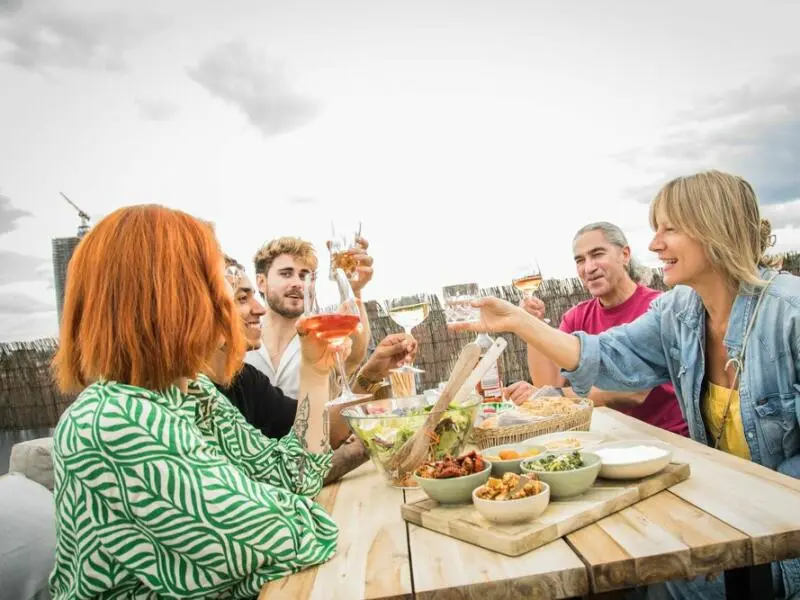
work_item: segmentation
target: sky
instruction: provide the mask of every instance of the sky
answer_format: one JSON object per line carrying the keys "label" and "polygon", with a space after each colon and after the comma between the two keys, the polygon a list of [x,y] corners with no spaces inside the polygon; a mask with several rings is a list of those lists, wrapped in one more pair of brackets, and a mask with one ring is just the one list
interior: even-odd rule
{"label": "sky", "polygon": [[51,238],[73,236],[80,220],[57,192],[64,192],[96,221],[123,205],[157,202],[214,222],[223,248],[249,267],[260,244],[279,235],[299,235],[322,249],[333,219],[354,230],[360,221],[377,269],[364,297],[377,300],[470,280],[485,286],[508,284],[518,267],[535,257],[546,278],[574,275],[570,243],[576,229],[593,220],[610,220],[625,229],[635,256],[650,266],[648,204],[660,185],[671,177],[715,167],[741,175],[752,182],[777,235],[777,252],[800,247],[800,1],[642,1],[342,0],[244,1],[0,0],[0,342],[56,335],[58,328],[52,279]]}

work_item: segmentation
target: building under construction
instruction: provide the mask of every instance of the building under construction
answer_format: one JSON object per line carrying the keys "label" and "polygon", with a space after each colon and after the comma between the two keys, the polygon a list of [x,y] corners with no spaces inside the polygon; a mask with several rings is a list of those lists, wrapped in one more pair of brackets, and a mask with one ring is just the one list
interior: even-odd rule
{"label": "building under construction", "polygon": [[70,259],[81,238],[88,232],[90,217],[61,192],[62,197],[74,208],[76,209],[81,220],[75,237],[57,238],[52,240],[52,259],[53,263],[55,288],[59,325],[61,320],[66,284],[67,270]]}

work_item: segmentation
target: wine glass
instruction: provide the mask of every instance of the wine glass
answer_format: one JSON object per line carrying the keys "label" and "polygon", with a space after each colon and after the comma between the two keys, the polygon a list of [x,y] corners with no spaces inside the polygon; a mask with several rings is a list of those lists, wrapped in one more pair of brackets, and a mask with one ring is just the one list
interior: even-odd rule
{"label": "wine glass", "polygon": [[480,310],[472,306],[471,302],[480,297],[480,289],[478,284],[473,282],[457,284],[442,287],[442,292],[445,316],[446,323],[471,322],[476,322],[480,321]]}
{"label": "wine glass", "polygon": [[342,380],[342,391],[339,397],[329,402],[329,406],[339,405],[366,398],[370,395],[355,395],[350,388],[341,349],[347,338],[357,330],[361,321],[360,311],[348,279],[342,269],[337,268],[329,278],[319,278],[313,273],[306,274],[305,279],[303,323],[309,335],[313,335],[327,342],[336,354],[338,370]]}
{"label": "wine glass", "polygon": [[361,236],[361,222],[358,222],[357,228],[351,223],[336,222],[332,220],[331,225],[331,237],[328,243],[331,261],[330,272],[332,278],[335,269],[341,268],[350,280],[357,280],[357,273],[356,269],[358,265],[352,254],[353,250],[357,249],[358,245],[358,241]]}
{"label": "wine glass", "polygon": [[[543,279],[540,267],[538,263],[535,259],[531,259],[531,261],[520,266],[515,271],[512,280],[512,285],[527,298],[533,297],[534,293],[538,290],[541,285]],[[544,322],[550,324],[550,319],[544,318]]]}
{"label": "wine glass", "polygon": [[[385,303],[386,310],[392,319],[404,329],[405,333],[410,335],[412,329],[422,323],[427,317],[430,311],[430,299],[428,294],[424,293],[413,296],[396,299],[387,300]],[[393,369],[389,372],[412,373],[422,373],[426,371],[417,368],[408,363],[397,369]]]}

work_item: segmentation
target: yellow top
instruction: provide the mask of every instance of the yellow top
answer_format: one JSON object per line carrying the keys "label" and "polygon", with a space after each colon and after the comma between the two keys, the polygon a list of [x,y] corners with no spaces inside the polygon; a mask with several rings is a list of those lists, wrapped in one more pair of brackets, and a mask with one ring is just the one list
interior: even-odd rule
{"label": "yellow top", "polygon": [[750,453],[745,437],[740,408],[740,401],[738,390],[733,390],[708,382],[708,388],[702,406],[702,415],[705,423],[714,441],[719,433],[729,396],[731,401],[728,417],[719,444],[719,449],[739,457],[750,460]]}

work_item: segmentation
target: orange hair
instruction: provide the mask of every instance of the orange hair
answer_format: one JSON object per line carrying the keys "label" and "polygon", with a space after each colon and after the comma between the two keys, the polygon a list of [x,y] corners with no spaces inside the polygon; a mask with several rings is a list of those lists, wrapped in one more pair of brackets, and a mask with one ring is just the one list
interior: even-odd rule
{"label": "orange hair", "polygon": [[223,378],[228,383],[240,366],[246,347],[240,319],[236,312],[230,287],[224,277],[224,259],[211,227],[186,213],[156,205],[138,205],[119,209],[103,219],[81,240],[69,263],[59,346],[54,363],[58,384],[63,391],[78,391],[93,381],[104,379],[153,390],[165,390],[180,378],[193,378],[206,369],[213,354],[224,341],[227,354]]}

